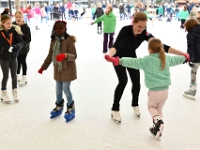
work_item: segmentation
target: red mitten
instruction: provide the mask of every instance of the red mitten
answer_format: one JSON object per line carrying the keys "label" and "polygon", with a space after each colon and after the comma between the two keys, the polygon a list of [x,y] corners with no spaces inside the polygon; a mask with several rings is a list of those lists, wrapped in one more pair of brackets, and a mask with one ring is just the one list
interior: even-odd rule
{"label": "red mitten", "polygon": [[119,64],[119,57],[112,57],[108,55],[105,55],[105,59],[108,61],[109,61],[113,62],[114,66],[118,66]]}
{"label": "red mitten", "polygon": [[182,54],[186,59],[184,63],[190,62],[190,58],[189,54],[185,53]]}
{"label": "red mitten", "polygon": [[38,73],[42,74],[43,70],[41,67],[38,71]]}
{"label": "red mitten", "polygon": [[60,54],[59,53],[56,57],[56,61],[60,62],[64,60],[66,58],[66,54],[64,53]]}

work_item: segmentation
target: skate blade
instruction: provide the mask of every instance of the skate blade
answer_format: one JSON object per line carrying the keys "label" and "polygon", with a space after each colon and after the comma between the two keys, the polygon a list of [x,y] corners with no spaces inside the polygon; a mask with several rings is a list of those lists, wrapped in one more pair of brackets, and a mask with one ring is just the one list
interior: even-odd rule
{"label": "skate blade", "polygon": [[15,100],[16,103],[20,102],[18,101],[20,100]]}
{"label": "skate blade", "polygon": [[74,119],[76,117],[74,116],[70,117],[65,117],[66,121],[67,122],[68,122]]}
{"label": "skate blade", "polygon": [[183,97],[190,98],[188,99],[195,100],[195,97],[189,95],[183,94]]}
{"label": "skate blade", "polygon": [[26,82],[23,84],[19,83],[17,84],[21,87],[26,85],[28,83]]}
{"label": "skate blade", "polygon": [[54,118],[61,115],[63,113],[61,112],[55,115],[52,115],[51,113],[50,119]]}
{"label": "skate blade", "polygon": [[155,138],[158,140],[160,140],[160,137],[164,128],[164,126],[165,125],[161,124],[159,130],[156,135]]}
{"label": "skate blade", "polygon": [[2,98],[1,100],[2,102],[6,104],[10,104],[12,102],[10,101],[4,101]]}

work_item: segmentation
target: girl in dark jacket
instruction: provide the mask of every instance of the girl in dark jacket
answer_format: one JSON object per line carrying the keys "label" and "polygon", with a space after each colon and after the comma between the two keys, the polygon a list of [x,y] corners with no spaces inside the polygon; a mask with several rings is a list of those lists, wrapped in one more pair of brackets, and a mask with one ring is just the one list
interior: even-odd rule
{"label": "girl in dark jacket", "polygon": [[1,91],[2,89],[1,96],[1,100],[6,103],[10,103],[11,100],[10,99],[7,94],[7,84],[9,73],[9,69],[11,73],[12,83],[12,92],[14,100],[17,101],[19,100],[17,93],[17,58],[18,52],[21,48],[23,45],[23,40],[20,34],[22,34],[22,33],[19,26],[12,26],[12,21],[10,16],[8,15],[3,15],[1,16],[0,35],[0,63],[3,74],[3,79],[1,85]]}
{"label": "girl in dark jacket", "polygon": [[[26,84],[27,82],[26,76],[27,74],[27,69],[26,58],[30,48],[31,36],[30,28],[28,26],[24,21],[23,15],[21,11],[16,11],[15,16],[15,20],[16,20],[13,24],[20,26],[23,34],[22,36],[24,43],[22,49],[19,51],[17,59],[18,61],[17,75],[17,79],[19,86],[22,86]],[[22,67],[22,76],[20,81],[20,75],[21,65]]]}
{"label": "girl in dark jacket", "polygon": [[[99,18],[100,17],[104,14],[104,12],[102,8],[102,4],[100,3],[98,3],[98,8],[96,10],[94,16],[93,14],[93,19],[94,21],[95,17]],[[98,22],[97,25],[97,33],[100,34],[102,33],[102,22]]]}
{"label": "girl in dark jacket", "polygon": [[200,65],[200,34],[199,36],[200,30],[200,26],[197,20],[195,19],[190,19],[186,21],[184,25],[187,32],[188,32],[187,37],[187,51],[189,54],[191,58],[190,67],[191,65],[191,75],[190,88],[184,92],[183,96],[191,99],[195,99],[196,92],[197,86],[196,81],[196,77],[197,71]]}

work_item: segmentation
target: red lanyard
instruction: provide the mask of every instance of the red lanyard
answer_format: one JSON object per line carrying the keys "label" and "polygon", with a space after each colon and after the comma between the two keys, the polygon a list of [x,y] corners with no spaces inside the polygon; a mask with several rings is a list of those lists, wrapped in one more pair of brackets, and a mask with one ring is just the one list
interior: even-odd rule
{"label": "red lanyard", "polygon": [[2,35],[7,41],[10,45],[11,46],[12,45],[12,41],[13,35],[11,32],[10,36],[10,40],[9,38],[8,40],[3,32],[1,32]]}

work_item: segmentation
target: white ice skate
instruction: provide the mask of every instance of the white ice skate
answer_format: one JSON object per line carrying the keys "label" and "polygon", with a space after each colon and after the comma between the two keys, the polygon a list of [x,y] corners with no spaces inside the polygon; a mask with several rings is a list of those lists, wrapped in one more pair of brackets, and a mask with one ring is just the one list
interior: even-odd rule
{"label": "white ice skate", "polygon": [[13,98],[17,103],[19,100],[17,93],[17,89],[14,89],[12,90]]}
{"label": "white ice skate", "polygon": [[139,106],[134,106],[136,107],[132,107],[134,112],[136,116],[140,118],[141,114],[140,111]]}
{"label": "white ice skate", "polygon": [[111,116],[113,120],[117,123],[121,123],[121,119],[119,111],[111,111]]}
{"label": "white ice skate", "polygon": [[26,85],[27,83],[26,75],[23,75],[20,81],[19,83],[18,81],[18,84],[20,87]]}
{"label": "white ice skate", "polygon": [[5,103],[10,104],[11,101],[7,94],[7,91],[5,90],[4,89],[1,93],[1,101]]}
{"label": "white ice skate", "polygon": [[17,74],[17,82],[20,82],[20,74]]}
{"label": "white ice skate", "polygon": [[195,84],[191,84],[190,87],[190,89],[186,90],[183,95],[185,97],[190,99],[195,100],[196,90],[196,84],[194,85]]}

